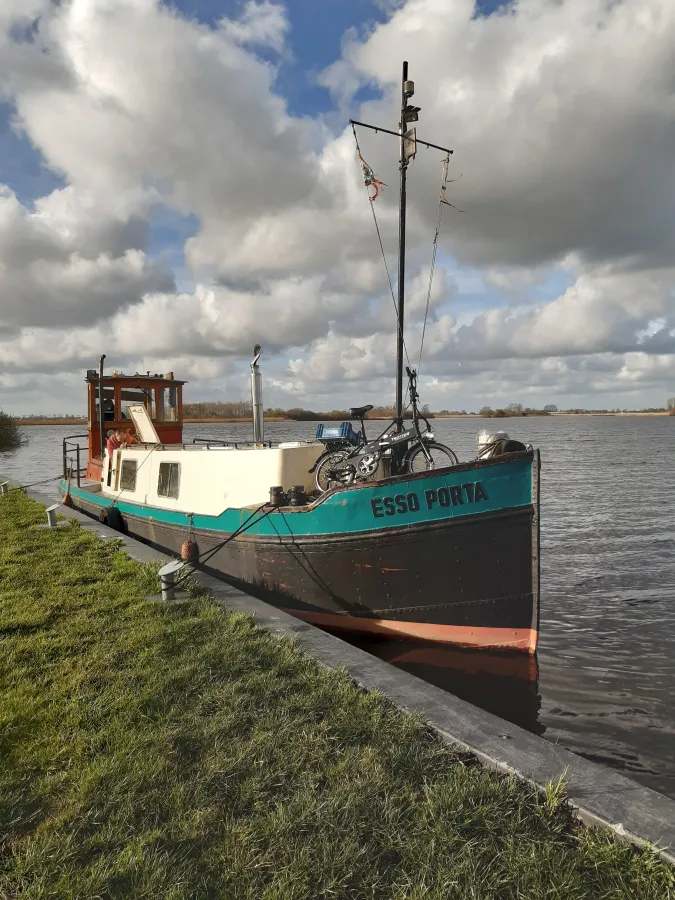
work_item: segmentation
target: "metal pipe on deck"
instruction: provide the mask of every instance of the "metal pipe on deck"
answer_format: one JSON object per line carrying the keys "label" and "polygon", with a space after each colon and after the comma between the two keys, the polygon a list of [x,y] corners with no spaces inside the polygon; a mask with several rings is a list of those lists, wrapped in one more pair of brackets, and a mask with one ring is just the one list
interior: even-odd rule
{"label": "metal pipe on deck", "polygon": [[261,346],[257,344],[254,348],[254,358],[250,364],[251,370],[251,383],[252,403],[253,425],[253,439],[255,444],[262,444],[264,440],[264,421],[262,391],[262,378],[258,362],[261,352]]}
{"label": "metal pipe on deck", "polygon": [[98,413],[99,415],[100,439],[100,456],[103,461],[105,448],[104,412],[103,405],[103,366],[106,355],[104,354],[100,357],[99,366],[99,379],[98,383],[99,401]]}

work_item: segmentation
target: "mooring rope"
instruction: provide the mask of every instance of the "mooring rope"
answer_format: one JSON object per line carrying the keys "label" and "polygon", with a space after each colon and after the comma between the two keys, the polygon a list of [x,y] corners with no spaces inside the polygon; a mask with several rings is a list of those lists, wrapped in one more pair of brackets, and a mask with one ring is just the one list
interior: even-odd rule
{"label": "mooring rope", "polygon": [[62,473],[59,473],[58,475],[45,479],[26,484],[8,488],[8,493],[12,492],[21,491],[34,486],[48,483],[63,477]]}
{"label": "mooring rope", "polygon": [[[266,501],[251,513],[245,521],[239,527],[220,543],[199,554],[195,560],[187,560],[186,564],[195,564],[208,558],[213,555],[228,543],[257,523],[261,521],[273,511],[277,507],[272,507],[264,512],[265,513],[253,522],[250,520],[255,516],[263,509],[270,504]],[[193,571],[189,571],[184,575],[175,581],[175,586],[179,586],[191,577]],[[191,516],[190,528],[193,529],[193,522]]]}

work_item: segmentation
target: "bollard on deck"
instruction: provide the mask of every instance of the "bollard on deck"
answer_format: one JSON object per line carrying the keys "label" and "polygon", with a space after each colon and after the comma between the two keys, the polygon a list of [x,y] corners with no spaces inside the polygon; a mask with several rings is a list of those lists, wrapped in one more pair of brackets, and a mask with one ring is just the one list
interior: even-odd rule
{"label": "bollard on deck", "polygon": [[11,482],[5,482],[0,484],[0,494],[3,495],[7,495],[10,483]]}

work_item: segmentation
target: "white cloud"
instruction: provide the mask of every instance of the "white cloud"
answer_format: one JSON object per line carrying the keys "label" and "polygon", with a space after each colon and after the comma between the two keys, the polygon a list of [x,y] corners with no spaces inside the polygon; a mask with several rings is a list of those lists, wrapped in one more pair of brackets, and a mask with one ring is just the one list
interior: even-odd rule
{"label": "white cloud", "polygon": [[240,16],[237,20],[223,19],[223,25],[224,31],[240,43],[268,47],[280,54],[284,49],[286,35],[289,25],[284,7],[264,0],[259,3],[249,1],[245,5]]}
{"label": "white cloud", "polygon": [[147,290],[172,288],[173,279],[170,273],[147,261],[145,254],[135,247],[145,234],[143,223],[134,218],[100,221],[96,209],[85,209],[81,203],[74,210],[69,189],[57,192],[37,203],[35,213],[25,210],[11,191],[0,189],[0,329],[11,329],[26,325],[54,326],[73,321],[84,323],[96,321],[114,314],[120,307],[139,302]]}
{"label": "white cloud", "polygon": [[[0,11],[0,85],[15,109],[16,124],[68,186],[24,209],[8,189],[0,197],[0,365],[16,376],[29,370],[70,372],[106,351],[130,366],[180,359],[198,379],[217,378],[258,339],[275,354],[270,377],[283,389],[349,401],[359,386],[390,392],[396,330],[391,299],[349,129],[332,135],[326,119],[294,118],[277,92],[275,67],[255,54],[262,49],[287,58],[292,40],[284,7],[270,2],[246,3],[237,19],[224,18],[212,28],[187,19],[155,0],[65,0],[61,3],[5,0]],[[422,111],[419,136],[455,147],[449,192],[466,214],[446,210],[425,342],[430,391],[497,391],[504,383],[524,390],[611,391],[660,391],[672,373],[668,361],[675,352],[673,295],[675,236],[675,6],[668,0],[522,0],[489,17],[477,17],[471,0],[407,0],[369,35],[351,34],[340,59],[322,74],[341,111],[390,128],[397,122],[398,60],[407,57]],[[419,344],[440,178],[440,157],[422,149],[410,173],[408,345],[413,362]],[[185,256],[197,286],[193,292],[174,294],[168,273],[147,258],[152,211],[163,203],[198,218],[198,232],[186,242]],[[385,250],[395,273],[397,148],[393,137],[360,134],[364,156],[389,186],[376,203]],[[552,301],[537,292],[557,269],[571,284]],[[381,88],[382,98],[355,109],[352,98],[363,84]],[[480,289],[482,312],[474,316],[462,297]],[[38,15],[30,40],[17,36]]]}
{"label": "white cloud", "polygon": [[[391,60],[407,58],[418,89],[414,99],[422,108],[419,135],[454,147],[453,167],[464,174],[452,191],[468,214],[449,221],[453,250],[468,262],[492,265],[538,265],[575,251],[586,260],[614,259],[629,254],[658,258],[673,246],[672,208],[674,156],[671,124],[675,107],[670,86],[675,75],[675,7],[666,0],[624,0],[618,3],[599,0],[569,0],[559,3],[523,0],[488,18],[474,18],[471,2],[446,3],[441,0],[409,0],[368,41],[352,43],[347,52],[352,74],[360,76],[358,83],[378,83],[385,91],[385,101],[371,103],[363,114],[382,125],[396,121],[396,77]],[[435,190],[436,173],[428,166],[414,175],[429,198]]]}

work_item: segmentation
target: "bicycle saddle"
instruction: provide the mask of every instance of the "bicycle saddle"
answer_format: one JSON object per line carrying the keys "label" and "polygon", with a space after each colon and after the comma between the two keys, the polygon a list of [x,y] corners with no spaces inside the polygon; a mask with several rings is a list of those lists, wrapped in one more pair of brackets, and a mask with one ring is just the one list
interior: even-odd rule
{"label": "bicycle saddle", "polygon": [[349,411],[350,416],[355,419],[360,419],[364,417],[367,412],[373,409],[373,405],[367,405],[362,407],[350,408]]}

